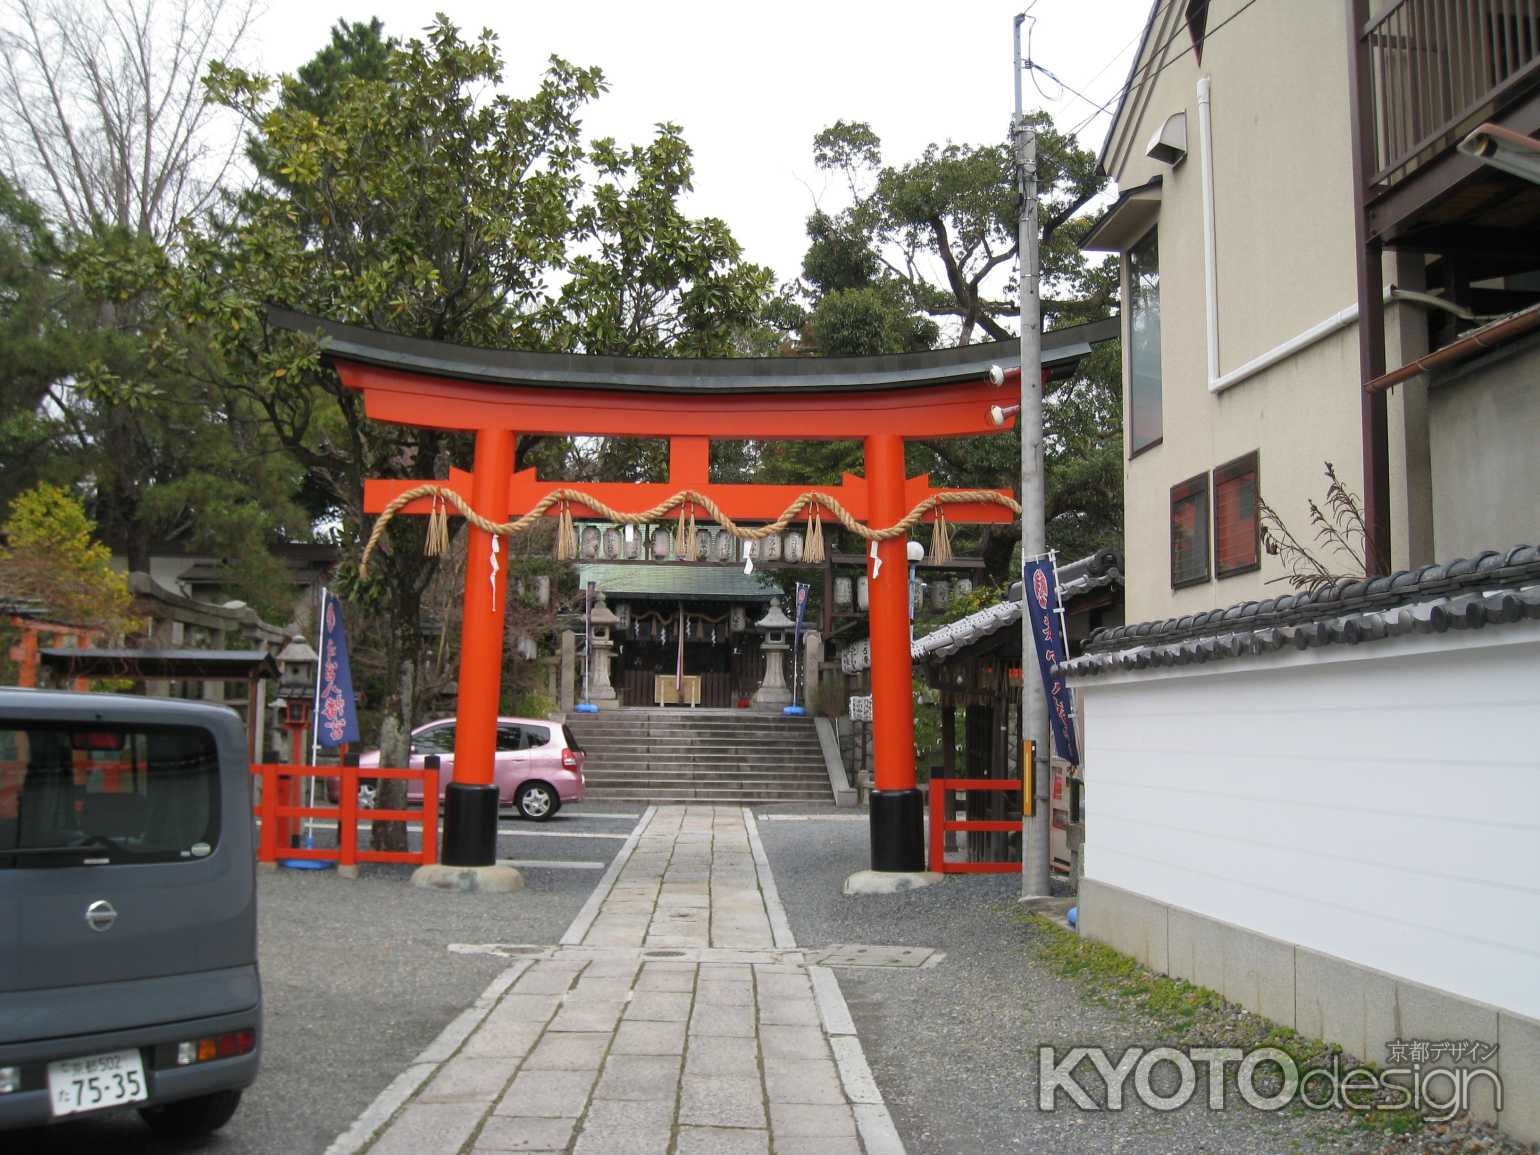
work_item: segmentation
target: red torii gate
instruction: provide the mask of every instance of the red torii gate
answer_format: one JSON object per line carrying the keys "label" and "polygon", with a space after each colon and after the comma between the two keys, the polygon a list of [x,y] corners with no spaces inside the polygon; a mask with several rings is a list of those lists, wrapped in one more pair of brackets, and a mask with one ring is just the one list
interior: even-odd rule
{"label": "red torii gate", "polygon": [[[412,339],[272,308],[269,319],[278,327],[322,334],[326,353],[345,386],[363,393],[366,412],[373,420],[475,433],[473,472],[454,471],[445,484],[491,523],[528,511],[557,488],[572,489],[625,512],[644,510],[685,488],[707,496],[734,520],[769,522],[810,488],[828,494],[872,529],[894,526],[927,495],[959,492],[931,489],[925,477],[905,478],[904,441],[999,432],[990,412],[1003,393],[990,378],[992,367],[1018,360],[1013,342],[878,358],[659,359],[493,351]],[[442,863],[452,868],[489,868],[495,865],[497,793],[491,784],[502,664],[505,567],[493,571],[490,535],[472,525],[469,532],[453,783],[446,790]],[[879,543],[869,599],[876,786],[871,801],[871,866],[876,871],[924,870],[923,796],[915,785],[906,536]],[[662,437],[670,442],[669,481],[663,484],[584,484],[541,482],[532,470],[516,470],[515,443],[518,434]],[[848,475],[835,487],[716,484],[708,480],[709,446],[711,439],[861,439],[865,450],[865,478]],[[1045,374],[1074,365],[1103,334],[1066,330],[1044,335]],[[959,523],[1009,522],[1014,514],[1001,504],[980,501],[947,504],[944,516]],[[365,511],[376,514],[420,481],[374,480],[366,482]],[[430,514],[433,499],[423,496],[401,507],[400,513]],[[573,500],[579,516],[598,512]]]}

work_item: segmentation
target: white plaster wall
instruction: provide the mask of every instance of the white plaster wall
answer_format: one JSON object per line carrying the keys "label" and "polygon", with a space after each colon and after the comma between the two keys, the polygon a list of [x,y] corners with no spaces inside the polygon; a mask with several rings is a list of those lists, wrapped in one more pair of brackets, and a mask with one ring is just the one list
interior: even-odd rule
{"label": "white plaster wall", "polygon": [[1533,1017],[1540,1015],[1540,624],[1521,623],[1468,634],[1394,640],[1144,675],[1085,678],[1075,683],[1085,693],[1086,877],[1359,964]]}

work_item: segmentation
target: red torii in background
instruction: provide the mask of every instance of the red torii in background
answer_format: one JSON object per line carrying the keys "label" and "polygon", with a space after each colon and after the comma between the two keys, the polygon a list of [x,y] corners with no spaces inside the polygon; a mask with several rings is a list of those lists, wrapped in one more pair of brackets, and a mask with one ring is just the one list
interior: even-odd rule
{"label": "red torii in background", "polygon": [[[952,491],[930,489],[926,477],[905,478],[904,441],[999,432],[990,412],[1003,393],[989,377],[991,363],[1012,361],[1013,342],[879,358],[657,359],[489,351],[401,337],[275,309],[270,318],[280,327],[323,334],[325,352],[345,386],[363,393],[367,416],[378,421],[473,432],[474,467],[443,482],[492,523],[525,513],[558,487],[580,492],[616,509],[638,512],[685,488],[707,496],[735,521],[772,522],[797,497],[812,490],[829,494],[871,529],[894,526],[927,495]],[[498,797],[492,781],[503,650],[506,566],[493,570],[490,534],[469,527],[453,783],[446,790],[442,863],[451,869],[494,867]],[[879,542],[869,600],[875,767],[871,812],[871,866],[880,871],[924,870],[923,795],[916,789],[906,535]],[[866,474],[833,487],[720,484],[709,481],[709,447],[711,439],[862,439]],[[576,485],[538,480],[533,470],[516,470],[516,435],[663,437],[670,441],[668,483]],[[1069,330],[1045,335],[1045,365],[1071,367],[1100,335]],[[948,503],[944,516],[957,523],[1009,522],[1014,515],[1000,503]],[[373,480],[366,483],[365,511],[376,514],[419,481]],[[433,501],[423,496],[400,511],[428,515]],[[574,500],[576,516],[598,514]]]}

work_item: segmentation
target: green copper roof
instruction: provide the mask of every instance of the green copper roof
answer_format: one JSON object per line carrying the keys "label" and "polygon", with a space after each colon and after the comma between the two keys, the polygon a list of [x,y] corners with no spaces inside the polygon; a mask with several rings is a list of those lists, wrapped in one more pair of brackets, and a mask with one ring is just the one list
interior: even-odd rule
{"label": "green copper roof", "polygon": [[580,589],[592,580],[612,604],[617,598],[657,600],[704,600],[750,602],[763,602],[774,596],[783,596],[779,584],[757,571],[746,576],[740,566],[699,563],[658,564],[638,563],[614,564],[585,564],[577,566]]}

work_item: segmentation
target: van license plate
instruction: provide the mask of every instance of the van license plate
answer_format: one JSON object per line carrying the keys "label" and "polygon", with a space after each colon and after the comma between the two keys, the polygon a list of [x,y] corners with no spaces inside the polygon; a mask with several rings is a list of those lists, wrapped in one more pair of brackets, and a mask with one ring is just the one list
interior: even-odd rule
{"label": "van license plate", "polygon": [[140,1052],[135,1048],[118,1052],[52,1062],[47,1069],[51,1110],[55,1117],[147,1100],[147,1089]]}

